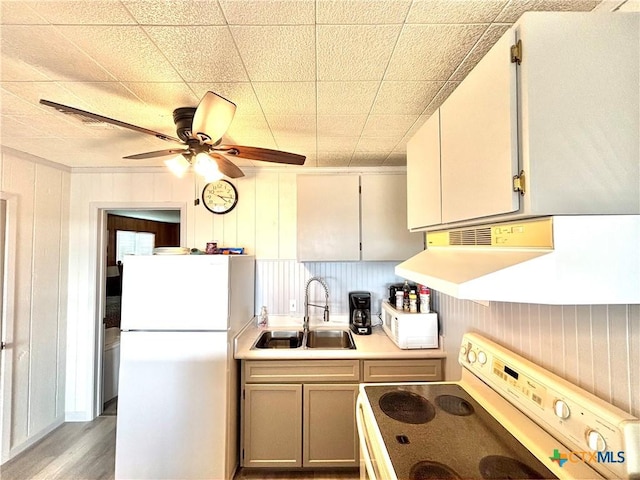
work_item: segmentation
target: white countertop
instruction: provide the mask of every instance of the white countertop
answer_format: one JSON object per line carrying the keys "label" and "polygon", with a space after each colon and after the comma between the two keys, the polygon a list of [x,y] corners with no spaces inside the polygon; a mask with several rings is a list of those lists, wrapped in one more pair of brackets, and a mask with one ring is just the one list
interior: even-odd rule
{"label": "white countertop", "polygon": [[[444,358],[446,354],[442,347],[442,340],[438,349],[418,349],[404,350],[397,347],[384,332],[381,326],[374,326],[371,335],[358,335],[351,332],[357,349],[309,349],[305,348],[287,349],[250,349],[264,330],[302,330],[302,320],[290,317],[270,318],[270,325],[265,329],[256,326],[255,317],[238,335],[234,341],[234,358],[245,360],[275,360],[298,359],[379,359]],[[339,319],[327,323],[321,322],[315,322],[311,321],[310,330],[331,329],[349,330],[348,323]]]}

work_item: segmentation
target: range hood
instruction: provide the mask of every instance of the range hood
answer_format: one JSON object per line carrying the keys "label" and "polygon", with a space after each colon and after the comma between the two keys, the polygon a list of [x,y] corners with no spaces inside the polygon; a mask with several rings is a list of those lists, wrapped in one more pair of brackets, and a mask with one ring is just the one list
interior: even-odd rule
{"label": "range hood", "polygon": [[425,250],[395,267],[397,275],[460,299],[565,305],[580,304],[640,304],[640,215],[582,215],[578,216],[556,216],[446,230],[427,233],[427,246]]}

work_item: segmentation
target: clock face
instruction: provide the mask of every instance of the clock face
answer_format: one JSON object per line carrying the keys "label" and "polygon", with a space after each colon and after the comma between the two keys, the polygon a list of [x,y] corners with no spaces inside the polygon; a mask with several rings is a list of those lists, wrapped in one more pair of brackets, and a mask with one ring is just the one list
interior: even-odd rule
{"label": "clock face", "polygon": [[213,213],[218,214],[225,214],[232,210],[236,205],[238,201],[238,193],[234,185],[226,180],[220,180],[215,182],[209,183],[204,187],[202,194],[202,200],[206,208]]}

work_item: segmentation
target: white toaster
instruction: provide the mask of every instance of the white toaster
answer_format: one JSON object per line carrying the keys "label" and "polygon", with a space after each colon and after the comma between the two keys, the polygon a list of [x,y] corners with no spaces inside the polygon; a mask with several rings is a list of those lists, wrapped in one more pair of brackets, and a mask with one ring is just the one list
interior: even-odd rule
{"label": "white toaster", "polygon": [[401,349],[427,349],[439,347],[438,322],[437,313],[411,313],[397,310],[386,301],[382,301],[382,325],[385,332],[394,343]]}

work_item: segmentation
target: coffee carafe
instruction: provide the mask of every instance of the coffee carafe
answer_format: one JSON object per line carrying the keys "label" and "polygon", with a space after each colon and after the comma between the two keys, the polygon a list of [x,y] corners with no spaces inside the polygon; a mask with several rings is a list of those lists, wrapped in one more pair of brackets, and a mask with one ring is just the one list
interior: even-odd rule
{"label": "coffee carafe", "polygon": [[352,292],[349,292],[349,323],[352,331],[357,334],[366,335],[371,334],[371,319],[370,315],[371,295],[369,292],[361,291],[356,291]]}

